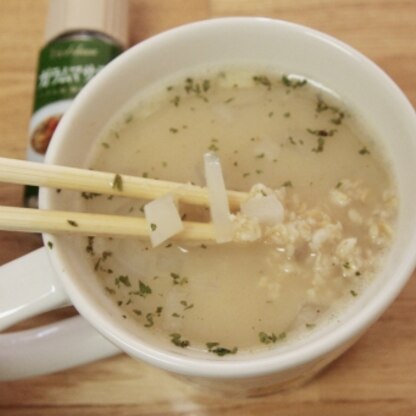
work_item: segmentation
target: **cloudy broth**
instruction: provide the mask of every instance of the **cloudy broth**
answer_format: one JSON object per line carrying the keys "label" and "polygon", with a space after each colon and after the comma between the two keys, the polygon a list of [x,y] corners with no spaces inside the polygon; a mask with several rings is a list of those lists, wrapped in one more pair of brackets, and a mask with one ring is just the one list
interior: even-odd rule
{"label": "cloudy broth", "polygon": [[[251,243],[202,244],[168,241],[155,249],[144,240],[89,237],[85,241],[86,253],[108,296],[114,300],[122,316],[169,340],[177,347],[202,350],[221,356],[277,346],[309,333],[335,316],[358,297],[375,276],[393,235],[397,204],[393,179],[381,152],[374,144],[371,134],[339,99],[311,81],[295,76],[263,71],[228,69],[230,70],[201,72],[172,80],[139,96],[134,105],[120,113],[94,151],[90,165],[91,169],[204,185],[203,154],[210,150],[220,157],[227,189],[277,195],[284,208],[283,223],[262,228],[262,238]],[[90,211],[136,216],[142,216],[145,201],[83,193],[85,208]],[[202,208],[192,208],[178,204],[184,220],[209,221],[209,210]]]}

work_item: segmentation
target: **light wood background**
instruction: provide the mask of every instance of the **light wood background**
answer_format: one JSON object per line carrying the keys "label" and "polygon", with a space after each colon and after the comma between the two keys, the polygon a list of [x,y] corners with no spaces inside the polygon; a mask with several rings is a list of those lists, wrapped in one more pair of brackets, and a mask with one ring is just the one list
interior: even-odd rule
{"label": "light wood background", "polygon": [[[0,384],[0,415],[43,415],[202,415],[316,415],[358,416],[363,415],[416,415],[416,282],[414,277],[391,308],[353,348],[310,384],[298,390],[256,399],[227,399],[213,397],[146,365],[121,356],[51,375],[25,380]],[[416,0],[131,0],[130,43],[135,43],[161,31],[188,22],[218,16],[245,15],[260,15],[284,19],[304,24],[333,35],[355,47],[379,64],[402,88],[412,103],[416,106]],[[0,156],[25,158],[27,127],[31,111],[37,53],[43,42],[43,31],[47,7],[46,0],[0,0]],[[40,242],[37,236],[0,232],[0,265],[40,246]],[[21,205],[21,186],[0,184],[0,205]],[[20,327],[42,323],[75,313],[71,308],[36,318]]]}

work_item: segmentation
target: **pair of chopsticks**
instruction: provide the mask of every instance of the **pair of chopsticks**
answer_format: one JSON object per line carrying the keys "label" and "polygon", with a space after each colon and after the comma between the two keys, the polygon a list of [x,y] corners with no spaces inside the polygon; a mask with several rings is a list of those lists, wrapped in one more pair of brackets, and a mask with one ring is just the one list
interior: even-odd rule
{"label": "pair of chopsticks", "polygon": [[[104,172],[11,159],[0,158],[0,181],[10,183],[71,190],[94,193],[152,200],[169,193],[175,196],[179,201],[189,204],[204,206],[209,206],[207,189],[194,185]],[[26,232],[71,233],[93,236],[148,237],[150,233],[148,225],[144,218],[90,213],[45,210],[4,206],[0,206],[0,230]],[[213,227],[210,223],[184,222],[184,230],[175,238],[191,241],[211,241],[215,239]],[[230,209],[238,209],[242,201],[246,199],[246,193],[233,191],[227,191]]]}

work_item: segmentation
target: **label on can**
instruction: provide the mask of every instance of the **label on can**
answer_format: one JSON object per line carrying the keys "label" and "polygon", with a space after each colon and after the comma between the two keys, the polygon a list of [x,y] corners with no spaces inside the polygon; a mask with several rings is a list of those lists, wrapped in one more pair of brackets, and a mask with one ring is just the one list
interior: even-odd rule
{"label": "label on can", "polygon": [[[27,160],[43,162],[47,148],[60,119],[69,106],[73,99],[85,84],[92,78],[110,61],[122,52],[122,48],[116,44],[108,42],[92,35],[82,36],[83,37],[57,40],[48,44],[41,50],[38,63],[33,113],[29,129],[29,142],[27,150]],[[25,187],[25,205],[30,206],[36,206],[38,189],[34,187]]]}

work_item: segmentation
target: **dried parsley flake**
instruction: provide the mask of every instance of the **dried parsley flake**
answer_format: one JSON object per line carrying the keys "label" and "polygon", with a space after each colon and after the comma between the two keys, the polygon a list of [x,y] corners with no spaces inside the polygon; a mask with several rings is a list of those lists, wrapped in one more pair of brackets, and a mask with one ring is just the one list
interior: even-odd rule
{"label": "dried parsley flake", "polygon": [[115,174],[113,179],[111,183],[111,187],[114,189],[116,189],[121,192],[122,190],[123,192],[123,179],[121,175],[119,174]]}

